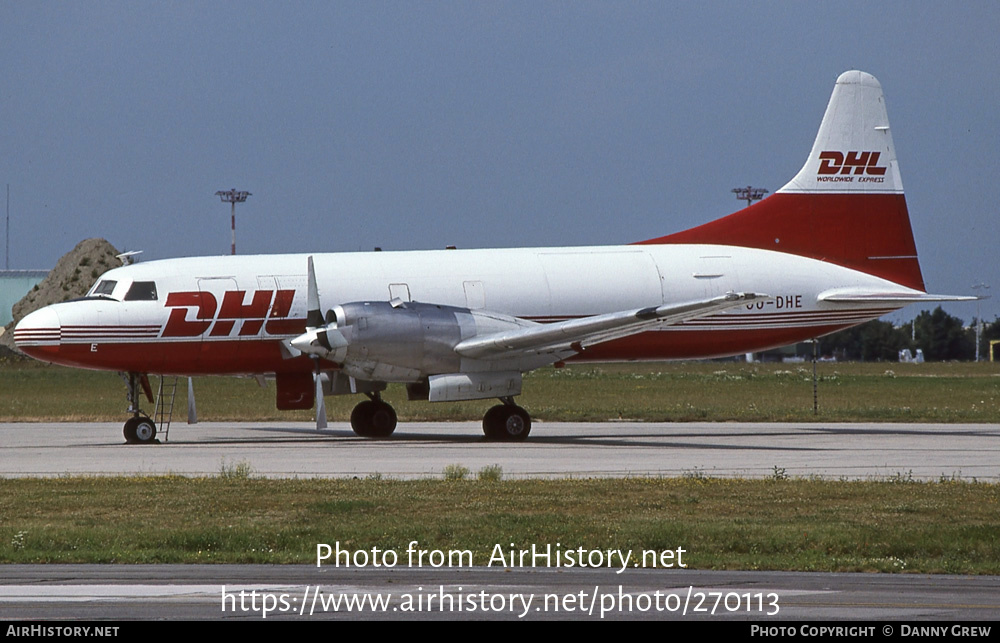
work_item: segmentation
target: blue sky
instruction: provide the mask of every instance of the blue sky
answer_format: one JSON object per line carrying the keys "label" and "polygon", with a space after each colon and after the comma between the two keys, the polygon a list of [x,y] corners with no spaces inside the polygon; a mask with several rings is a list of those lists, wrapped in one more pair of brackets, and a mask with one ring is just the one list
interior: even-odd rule
{"label": "blue sky", "polygon": [[[739,209],[730,188],[750,184],[776,190],[795,174],[807,156],[836,77],[848,68],[869,71],[883,83],[925,281],[931,291],[964,294],[982,280],[1000,292],[995,185],[1000,171],[1000,6],[994,2],[684,3],[656,2],[40,2],[0,4],[0,185],[11,184],[11,268],[47,268],[84,237],[105,237],[122,250],[143,250],[145,258],[229,253],[229,209],[214,193],[232,187],[254,193],[237,211],[237,249],[240,254],[391,249],[626,243],[684,229]],[[1000,315],[1000,296],[983,303],[984,319]],[[976,314],[974,304],[947,307],[966,321]],[[890,319],[909,319],[917,309],[909,308]]]}

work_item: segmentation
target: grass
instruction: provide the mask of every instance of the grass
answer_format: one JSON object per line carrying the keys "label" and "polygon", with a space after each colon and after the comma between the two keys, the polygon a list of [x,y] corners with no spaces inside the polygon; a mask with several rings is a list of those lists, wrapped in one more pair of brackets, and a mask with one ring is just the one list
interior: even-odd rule
{"label": "grass", "polygon": [[319,542],[351,550],[392,549],[405,561],[408,544],[415,539],[424,550],[471,550],[475,564],[484,565],[497,545],[505,551],[549,544],[567,549],[621,549],[635,552],[685,549],[684,562],[692,569],[795,569],[800,570],[988,574],[1000,574],[1000,511],[1000,485],[970,482],[912,482],[904,476],[889,480],[825,482],[776,476],[768,480],[717,479],[702,476],[667,479],[588,480],[270,480],[223,473],[211,478],[153,477],[30,479],[0,479],[0,563],[314,563]]}
{"label": "grass", "polygon": [[501,482],[503,474],[501,465],[497,464],[482,467],[477,473],[477,480],[484,482]]}
{"label": "grass", "polygon": [[449,481],[457,481],[464,480],[470,472],[468,468],[459,464],[450,464],[445,467],[443,473],[444,480]]}
{"label": "grass", "polygon": [[[749,364],[732,362],[590,365],[575,365],[560,369],[547,368],[526,374],[520,403],[541,421],[604,421],[622,419],[653,421],[910,421],[1000,423],[1000,364],[948,363],[907,364],[887,363],[825,363],[819,365],[819,414],[814,416],[811,364]],[[0,363],[0,421],[118,421],[125,415],[125,387],[116,374],[76,370],[30,362]],[[311,420],[311,411],[281,412],[274,408],[273,382],[263,391],[253,379],[205,377],[194,379],[199,418],[206,421],[251,420]],[[407,401],[402,385],[390,385],[385,398],[395,406],[401,421],[479,420],[494,400],[437,404]],[[332,421],[347,421],[360,396],[327,397],[328,418]],[[184,382],[179,384],[176,414],[187,413]]]}

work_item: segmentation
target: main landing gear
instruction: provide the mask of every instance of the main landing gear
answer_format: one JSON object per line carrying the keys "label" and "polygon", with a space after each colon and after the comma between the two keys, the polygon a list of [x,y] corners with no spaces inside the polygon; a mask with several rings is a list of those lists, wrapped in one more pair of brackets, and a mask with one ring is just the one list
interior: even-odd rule
{"label": "main landing gear", "polygon": [[527,411],[513,402],[513,398],[509,397],[499,398],[503,403],[490,408],[484,416],[483,421],[483,430],[487,440],[506,441],[521,441],[527,438],[531,428],[531,418]]}
{"label": "main landing gear", "polygon": [[[531,417],[526,410],[515,404],[512,397],[503,397],[500,404],[489,409],[483,419],[483,430],[487,440],[500,441],[522,441],[528,437],[531,427]],[[379,392],[365,393],[370,398],[356,405],[351,415],[351,427],[357,436],[383,438],[392,435],[397,425],[397,415],[392,406],[382,400]]]}
{"label": "main landing gear", "polygon": [[382,400],[379,392],[367,393],[370,399],[359,403],[351,413],[351,427],[358,436],[365,437],[389,437],[394,431],[397,424],[397,415],[392,406]]}
{"label": "main landing gear", "polygon": [[127,443],[144,445],[149,444],[160,444],[156,438],[157,430],[154,422],[140,410],[139,403],[140,387],[150,402],[153,403],[152,391],[148,380],[145,375],[130,372],[120,374],[127,387],[127,398],[129,402],[128,411],[134,415],[124,423],[123,433]]}

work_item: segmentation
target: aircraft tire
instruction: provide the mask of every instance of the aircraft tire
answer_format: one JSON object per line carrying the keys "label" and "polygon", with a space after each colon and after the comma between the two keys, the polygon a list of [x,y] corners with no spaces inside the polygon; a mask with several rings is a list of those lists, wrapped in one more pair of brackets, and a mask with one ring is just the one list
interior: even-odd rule
{"label": "aircraft tire", "polygon": [[502,433],[503,429],[504,413],[505,405],[500,404],[492,407],[487,411],[483,418],[483,428],[484,434],[487,440],[499,440],[503,439]]}
{"label": "aircraft tire", "polygon": [[147,417],[137,416],[129,419],[124,425],[123,433],[127,443],[132,444],[152,444],[157,443],[156,436],[156,427],[153,421]]}
{"label": "aircraft tire", "polygon": [[371,418],[374,412],[375,402],[368,400],[361,402],[354,407],[351,416],[351,426],[356,435],[363,437],[374,437],[371,428]]}
{"label": "aircraft tire", "polygon": [[123,434],[127,444],[134,444],[138,442],[136,427],[139,418],[133,417],[126,421],[123,428]]}
{"label": "aircraft tire", "polygon": [[373,437],[389,437],[394,431],[397,425],[397,415],[392,406],[384,402],[374,402],[375,406],[369,420]]}
{"label": "aircraft tire", "polygon": [[527,411],[519,406],[502,404],[493,407],[485,414],[483,422],[484,432],[488,439],[502,441],[523,441],[529,435],[531,427],[531,418]]}
{"label": "aircraft tire", "polygon": [[530,416],[526,410],[516,405],[510,405],[503,424],[503,439],[510,441],[523,441],[528,437],[531,427],[531,420]]}
{"label": "aircraft tire", "polygon": [[392,406],[384,402],[367,400],[356,405],[351,415],[351,426],[356,435],[363,437],[388,437],[393,433],[397,425],[397,415]]}

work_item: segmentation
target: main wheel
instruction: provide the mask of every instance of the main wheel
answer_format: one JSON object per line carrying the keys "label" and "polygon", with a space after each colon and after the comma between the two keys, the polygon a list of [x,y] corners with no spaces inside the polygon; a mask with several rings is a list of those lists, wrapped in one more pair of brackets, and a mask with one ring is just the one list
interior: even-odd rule
{"label": "main wheel", "polygon": [[531,419],[527,411],[520,407],[512,404],[505,404],[492,407],[484,416],[483,422],[484,432],[488,439],[508,441],[521,441],[527,438],[531,427]]}
{"label": "main wheel", "polygon": [[397,425],[397,415],[392,406],[382,401],[367,400],[360,403],[352,410],[351,421],[352,428],[357,435],[364,437],[388,437],[393,433]]}
{"label": "main wheel", "polygon": [[367,400],[356,405],[352,412],[350,421],[352,429],[358,436],[365,437],[373,437],[371,426],[371,418],[374,412],[375,402]]}
{"label": "main wheel", "polygon": [[483,418],[483,429],[485,437],[489,440],[502,440],[503,424],[505,417],[505,405],[500,404],[492,407],[487,411]]}
{"label": "main wheel", "polygon": [[516,405],[509,405],[502,427],[502,433],[503,439],[510,441],[521,441],[527,438],[531,428],[531,420],[530,416],[526,410]]}
{"label": "main wheel", "polygon": [[397,424],[397,415],[392,406],[384,402],[375,402],[375,407],[370,419],[370,424],[373,437],[389,437],[394,431]]}

